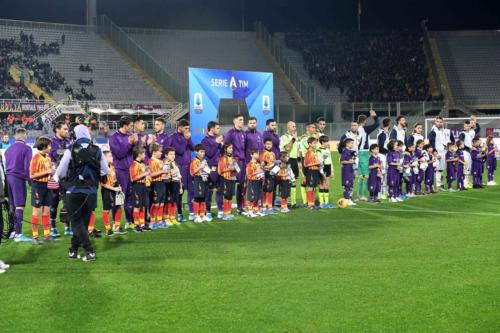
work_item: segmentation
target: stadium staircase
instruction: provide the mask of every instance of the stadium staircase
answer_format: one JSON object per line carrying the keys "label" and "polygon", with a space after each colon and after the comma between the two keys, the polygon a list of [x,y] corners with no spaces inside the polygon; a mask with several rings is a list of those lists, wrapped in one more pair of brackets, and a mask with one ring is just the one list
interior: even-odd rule
{"label": "stadium staircase", "polygon": [[[50,103],[52,105],[56,105],[57,103],[53,97],[45,91],[42,89],[36,84],[34,82],[30,83],[28,77],[25,77],[24,84],[29,91],[34,94],[37,98],[41,96],[43,94],[46,102]],[[9,72],[12,77],[16,83],[20,84],[20,76],[22,71],[15,65],[11,65],[10,69],[9,67]]]}
{"label": "stadium staircase", "polygon": [[155,92],[159,95],[167,102],[174,102],[175,100],[168,91],[167,91],[159,84],[149,75],[136,63],[117,45],[110,39],[102,36],[104,41],[108,43],[117,53],[119,53],[128,64],[136,73],[139,76],[148,84],[153,88]]}
{"label": "stadium staircase", "polygon": [[273,70],[272,70],[274,74],[283,84],[288,93],[289,93],[294,104],[298,105],[302,105],[306,104],[304,100],[293,84],[291,82],[276,60],[262,42],[256,39],[257,46],[264,56]]}
{"label": "stadium staircase", "polygon": [[435,38],[430,38],[429,40],[432,54],[434,59],[437,70],[438,76],[440,80],[440,84],[444,87],[443,92],[445,97],[448,101],[451,108],[455,105],[453,97],[447,78],[441,58],[439,51],[439,47],[438,49]]}

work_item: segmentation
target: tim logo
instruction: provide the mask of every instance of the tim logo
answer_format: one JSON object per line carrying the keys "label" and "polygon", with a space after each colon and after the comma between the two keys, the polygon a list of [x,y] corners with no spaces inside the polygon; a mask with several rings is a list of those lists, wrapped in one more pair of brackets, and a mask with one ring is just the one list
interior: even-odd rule
{"label": "tim logo", "polygon": [[270,101],[270,96],[266,95],[263,95],[262,98],[262,108],[263,114],[269,114],[271,110]]}
{"label": "tim logo", "polygon": [[202,94],[200,93],[195,93],[193,102],[194,104],[194,112],[197,113],[202,113],[203,109],[203,103]]}

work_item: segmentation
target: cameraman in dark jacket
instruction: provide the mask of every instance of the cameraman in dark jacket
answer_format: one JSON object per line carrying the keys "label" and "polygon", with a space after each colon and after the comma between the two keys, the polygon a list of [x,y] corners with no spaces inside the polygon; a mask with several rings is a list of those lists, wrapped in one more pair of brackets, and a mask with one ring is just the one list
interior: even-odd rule
{"label": "cameraman in dark jacket", "polygon": [[87,228],[91,214],[97,206],[97,193],[99,182],[105,180],[108,170],[108,165],[99,147],[92,143],[89,128],[84,125],[77,125],[74,129],[75,142],[65,152],[55,173],[54,180],[58,181],[62,178],[65,178],[65,182],[64,187],[66,191],[67,214],[73,231],[73,235],[69,252],[69,259],[78,259],[78,249],[81,245],[86,251],[82,261],[88,261],[95,260],[96,256],[91,244]]}

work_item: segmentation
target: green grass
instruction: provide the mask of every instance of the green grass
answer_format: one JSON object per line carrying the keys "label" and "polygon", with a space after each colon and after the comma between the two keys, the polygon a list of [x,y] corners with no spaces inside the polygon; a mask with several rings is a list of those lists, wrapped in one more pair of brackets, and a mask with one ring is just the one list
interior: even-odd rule
{"label": "green grass", "polygon": [[[500,237],[499,186],[459,193],[444,193],[412,199],[404,203],[373,205],[363,203],[354,208],[316,211],[295,210],[287,215],[272,216],[257,220],[238,218],[237,222],[216,222],[200,225],[189,223],[173,228],[140,235],[133,234],[94,241],[99,260],[92,263],[67,260],[68,237],[56,245],[35,246],[10,242],[0,246],[0,257],[13,265],[11,269],[0,277],[2,289],[0,300],[0,332],[327,332],[500,332]],[[335,179],[331,199],[340,197],[340,182]]]}

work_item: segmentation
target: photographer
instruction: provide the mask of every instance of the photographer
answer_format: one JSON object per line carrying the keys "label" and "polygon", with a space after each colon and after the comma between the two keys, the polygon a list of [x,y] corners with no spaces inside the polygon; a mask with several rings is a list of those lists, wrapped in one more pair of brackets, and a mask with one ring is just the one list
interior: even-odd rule
{"label": "photographer", "polygon": [[73,231],[73,235],[69,252],[69,259],[78,259],[78,249],[81,245],[85,251],[84,261],[90,261],[95,260],[96,256],[91,244],[87,230],[90,217],[93,211],[97,206],[97,191],[100,181],[105,180],[108,169],[108,165],[99,147],[92,144],[89,129],[86,125],[77,125],[74,129],[74,133],[75,141],[71,147],[66,150],[55,173],[54,180],[57,181],[62,178],[65,178],[64,186],[66,191],[66,205],[68,217]]}

